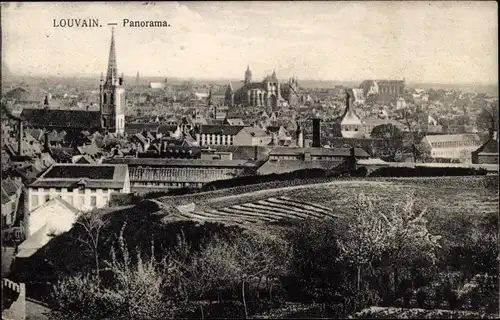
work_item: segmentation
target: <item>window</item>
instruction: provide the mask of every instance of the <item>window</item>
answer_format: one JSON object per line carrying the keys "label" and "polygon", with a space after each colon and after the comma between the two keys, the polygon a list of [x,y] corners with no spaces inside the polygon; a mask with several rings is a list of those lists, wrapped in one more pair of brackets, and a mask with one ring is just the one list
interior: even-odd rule
{"label": "window", "polygon": [[73,192],[73,188],[67,188],[67,190],[70,194],[71,193]]}
{"label": "window", "polygon": [[108,189],[104,188],[103,190],[102,188],[103,193],[108,193]]}
{"label": "window", "polygon": [[79,204],[82,205],[80,206],[85,205],[85,197],[84,196],[80,196],[79,199]]}
{"label": "window", "polygon": [[85,189],[83,188],[79,188],[78,193],[80,194],[84,194],[85,193]]}
{"label": "window", "polygon": [[39,202],[38,201],[38,196],[36,195],[32,195],[31,199],[32,205],[33,207],[38,206]]}
{"label": "window", "polygon": [[107,204],[108,200],[108,198],[109,197],[105,196],[103,198],[103,203],[106,204]]}
{"label": "window", "polygon": [[113,191],[118,193],[122,190],[118,189],[114,189],[115,190]]}
{"label": "window", "polygon": [[96,196],[91,196],[91,206],[94,207],[97,205]]}
{"label": "window", "polygon": [[40,192],[44,192],[45,191],[44,188],[39,188],[38,191]]}
{"label": "window", "polygon": [[17,203],[13,202],[11,204],[11,211],[14,212],[16,211],[16,204]]}
{"label": "window", "polygon": [[69,196],[67,197],[68,203],[70,203],[72,206],[74,201],[73,200],[73,196]]}
{"label": "window", "polygon": [[96,191],[96,189],[90,189],[91,193],[95,193]]}
{"label": "window", "polygon": [[45,203],[46,202],[50,201],[50,195],[45,195],[44,198]]}

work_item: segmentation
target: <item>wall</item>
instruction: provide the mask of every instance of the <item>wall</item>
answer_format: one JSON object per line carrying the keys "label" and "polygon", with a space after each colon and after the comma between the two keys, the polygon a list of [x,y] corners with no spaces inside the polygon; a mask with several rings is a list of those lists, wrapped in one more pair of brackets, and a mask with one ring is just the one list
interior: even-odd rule
{"label": "wall", "polygon": [[[91,200],[92,197],[96,197],[96,208],[100,208],[106,206],[109,200],[109,198],[112,192],[125,192],[124,189],[89,189],[91,188],[82,189],[74,188],[70,193],[67,188],[60,188],[60,192],[55,188],[28,188],[28,195],[26,198],[26,205],[25,213],[28,213],[42,205],[46,202],[46,197],[51,199],[59,196],[66,201],[74,206],[76,209],[84,211],[92,209]],[[34,199],[33,195],[38,197],[38,205],[35,205],[33,201]],[[83,190],[83,194],[79,192]]]}
{"label": "wall", "polygon": [[42,227],[49,221],[60,230],[69,230],[73,224],[76,220],[77,216],[74,212],[70,210],[64,205],[59,201],[53,201],[46,206],[36,209],[26,216],[25,221],[26,238],[30,236],[37,231]]}
{"label": "wall", "polygon": [[477,158],[477,163],[480,164],[499,164],[499,159],[498,161],[499,155],[500,154],[496,154],[492,155],[478,155]]}
{"label": "wall", "polygon": [[12,297],[15,301],[8,308],[2,311],[2,319],[7,320],[22,320],[26,319],[26,291],[24,283],[16,283],[5,278],[2,278],[2,299],[6,296]]}

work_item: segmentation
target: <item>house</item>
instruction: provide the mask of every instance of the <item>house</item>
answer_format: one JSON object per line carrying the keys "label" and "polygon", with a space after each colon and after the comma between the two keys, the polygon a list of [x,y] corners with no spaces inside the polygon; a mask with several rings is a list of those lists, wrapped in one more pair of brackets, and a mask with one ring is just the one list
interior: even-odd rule
{"label": "house", "polygon": [[256,127],[244,127],[234,136],[233,143],[234,145],[243,146],[266,146],[270,144],[272,140],[272,136],[266,133],[262,128]]}
{"label": "house", "polygon": [[59,197],[55,197],[27,214],[24,218],[24,226],[26,239],[34,234],[44,226],[49,223],[58,230],[62,230],[66,231],[70,229],[80,213],[80,211],[66,201]]}
{"label": "house", "polygon": [[224,125],[239,126],[245,126],[245,124],[242,119],[238,118],[230,119],[226,118],[223,123]]}
{"label": "house", "polygon": [[[303,161],[318,160],[325,160],[342,162],[351,155],[350,148],[317,148],[313,147],[299,148],[278,147],[269,152],[269,160],[299,160]],[[371,156],[366,151],[360,148],[355,148],[355,157],[361,159],[367,159]]]}
{"label": "house", "polygon": [[233,145],[235,136],[245,127],[243,126],[235,126],[213,125],[198,125],[195,129],[196,140],[199,146],[216,145]]}
{"label": "house", "polygon": [[497,132],[494,132],[490,138],[481,146],[476,150],[472,152],[472,164],[499,164],[499,145],[498,141]]}
{"label": "house", "polygon": [[430,157],[439,161],[448,161],[446,162],[454,161],[468,164],[472,163],[472,152],[477,150],[480,146],[480,138],[478,134],[456,134],[452,135],[427,135],[422,139],[421,143],[428,148],[430,148]]}
{"label": "house", "polygon": [[27,196],[25,210],[27,214],[55,197],[60,197],[79,210],[85,211],[106,206],[112,193],[130,193],[130,185],[129,172],[126,165],[94,164],[54,164],[38,178],[27,187]]}
{"label": "house", "polygon": [[18,208],[22,190],[22,185],[20,182],[7,178],[1,180],[1,186],[2,224],[2,229],[11,227],[14,223],[16,221]]}

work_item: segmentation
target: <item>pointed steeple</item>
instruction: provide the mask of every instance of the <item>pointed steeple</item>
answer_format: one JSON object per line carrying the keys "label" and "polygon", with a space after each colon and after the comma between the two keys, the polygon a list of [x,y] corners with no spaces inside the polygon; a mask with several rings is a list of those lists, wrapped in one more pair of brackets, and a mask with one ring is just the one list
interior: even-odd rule
{"label": "pointed steeple", "polygon": [[114,26],[112,29],[112,33],[111,40],[109,57],[108,62],[108,67],[107,71],[106,82],[111,83],[109,84],[114,84],[115,79],[117,79],[117,71],[116,54],[114,36]]}

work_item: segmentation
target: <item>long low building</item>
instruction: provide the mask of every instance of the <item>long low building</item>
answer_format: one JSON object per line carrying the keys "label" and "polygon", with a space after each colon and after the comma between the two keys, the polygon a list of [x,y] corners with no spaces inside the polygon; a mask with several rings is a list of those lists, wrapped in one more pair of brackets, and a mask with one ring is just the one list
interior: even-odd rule
{"label": "long low building", "polygon": [[230,179],[248,172],[248,170],[254,170],[258,167],[258,162],[243,160],[216,160],[182,159],[147,158],[111,158],[102,160],[104,163],[115,164],[125,164],[129,167],[131,188],[132,192],[140,192],[152,190],[166,190],[174,188],[189,187],[195,187],[200,188],[205,184],[213,181]]}

